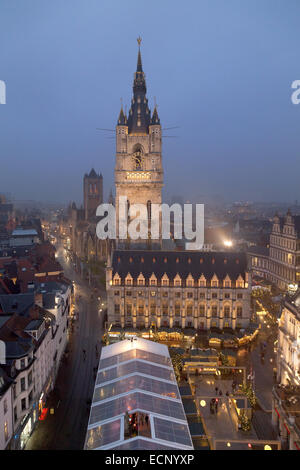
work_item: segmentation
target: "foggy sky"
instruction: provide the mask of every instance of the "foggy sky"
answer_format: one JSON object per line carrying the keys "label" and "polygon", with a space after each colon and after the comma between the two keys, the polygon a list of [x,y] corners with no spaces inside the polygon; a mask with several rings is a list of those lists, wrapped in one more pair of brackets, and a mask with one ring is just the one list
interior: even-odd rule
{"label": "foggy sky", "polygon": [[17,199],[32,199],[44,201],[82,202],[82,177],[93,167],[103,174],[106,196],[113,186],[115,148],[114,133],[96,131],[97,126],[114,130],[120,108],[120,97],[129,109],[137,54],[136,37],[142,36],[142,57],[150,109],[155,95],[162,127],[180,126],[164,132],[175,137],[163,140],[163,163],[165,174],[165,198],[177,195],[200,202],[204,196],[219,195],[226,200],[285,201],[300,200],[300,107],[291,103],[291,82],[300,78],[299,29],[300,4],[299,0],[189,0],[185,2],[174,0],[129,0],[0,0],[0,79],[5,81],[7,89],[7,105],[0,105],[0,192],[10,192]]}

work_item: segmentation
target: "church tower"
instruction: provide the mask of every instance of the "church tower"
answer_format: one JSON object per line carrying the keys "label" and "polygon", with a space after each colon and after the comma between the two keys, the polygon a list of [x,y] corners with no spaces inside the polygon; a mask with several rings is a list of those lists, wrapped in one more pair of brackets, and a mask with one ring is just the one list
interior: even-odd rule
{"label": "church tower", "polygon": [[91,220],[95,219],[96,215],[96,210],[99,205],[103,202],[103,179],[102,174],[97,174],[93,168],[89,174],[85,174],[83,183],[84,201],[84,214],[85,220],[91,221]]}
{"label": "church tower", "polygon": [[117,230],[119,226],[118,216],[119,212],[119,196],[127,197],[127,207],[133,204],[146,204],[148,213],[148,238],[144,240],[124,240],[118,239],[118,248],[161,248],[161,235],[159,240],[151,240],[150,232],[151,210],[151,204],[161,204],[162,200],[163,174],[161,149],[162,145],[160,120],[155,106],[152,116],[148,104],[148,100],[146,96],[146,86],[145,75],[143,71],[140,47],[141,39],[138,38],[138,55],[136,71],[134,75],[133,90],[133,95],[128,116],[124,112],[122,105],[116,128],[116,153],[115,176],[116,196]]}

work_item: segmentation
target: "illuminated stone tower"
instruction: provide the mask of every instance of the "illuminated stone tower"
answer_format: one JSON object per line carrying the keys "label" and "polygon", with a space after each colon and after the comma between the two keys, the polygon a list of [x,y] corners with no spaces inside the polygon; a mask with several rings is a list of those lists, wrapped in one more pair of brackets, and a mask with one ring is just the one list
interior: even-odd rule
{"label": "illuminated stone tower", "polygon": [[[116,194],[117,228],[119,227],[118,213],[120,196],[126,196],[128,208],[133,204],[141,203],[147,205],[149,223],[151,219],[151,203],[161,204],[162,200],[163,174],[161,149],[162,145],[160,121],[156,106],[151,116],[146,95],[146,83],[142,65],[140,46],[141,40],[139,37],[138,42],[139,47],[138,51],[137,68],[134,75],[133,90],[133,95],[128,116],[124,112],[122,106],[116,128],[116,155],[115,176]],[[151,240],[149,229],[148,238],[144,240],[126,240],[118,239],[118,247],[137,248],[161,248],[161,235],[159,240]]]}

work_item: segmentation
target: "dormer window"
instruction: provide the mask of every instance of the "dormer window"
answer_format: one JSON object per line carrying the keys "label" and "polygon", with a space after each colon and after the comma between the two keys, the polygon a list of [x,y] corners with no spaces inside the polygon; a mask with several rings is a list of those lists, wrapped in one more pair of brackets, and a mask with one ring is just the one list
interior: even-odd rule
{"label": "dormer window", "polygon": [[190,273],[186,280],[186,285],[189,287],[193,287],[194,285],[194,280],[191,274]]}
{"label": "dormer window", "polygon": [[150,282],[149,281],[150,286],[156,286],[157,284],[157,279],[155,275],[153,274],[152,274],[149,280]]}
{"label": "dormer window", "polygon": [[240,275],[237,280],[236,283],[236,287],[239,288],[244,288],[244,281],[241,275]]}
{"label": "dormer window", "polygon": [[143,275],[142,274],[142,273],[138,276],[137,283],[139,286],[144,286],[145,284],[145,279]]}
{"label": "dormer window", "polygon": [[229,276],[227,274],[223,282],[223,287],[226,288],[230,288],[231,286],[231,280]]}
{"label": "dormer window", "polygon": [[161,280],[162,286],[168,286],[169,284],[169,279],[167,275],[165,273],[163,277],[162,278],[162,282]]}
{"label": "dormer window", "polygon": [[174,286],[176,287],[180,287],[181,285],[181,279],[179,275],[180,274],[177,274],[174,279]]}
{"label": "dormer window", "polygon": [[128,275],[126,277],[125,281],[125,285],[130,286],[134,285],[133,284],[133,280],[132,276],[128,273]]}
{"label": "dormer window", "polygon": [[121,279],[119,275],[117,274],[119,273],[116,273],[113,279],[113,285],[119,286],[120,284],[121,286]]}

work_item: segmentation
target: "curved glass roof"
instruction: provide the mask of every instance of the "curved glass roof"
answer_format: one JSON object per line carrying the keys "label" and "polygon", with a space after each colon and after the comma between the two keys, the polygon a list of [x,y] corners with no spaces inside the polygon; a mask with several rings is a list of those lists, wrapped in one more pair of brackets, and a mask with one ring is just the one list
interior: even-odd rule
{"label": "curved glass roof", "polygon": [[193,449],[190,433],[168,350],[166,346],[140,338],[136,338],[113,344],[102,349],[91,409],[85,445],[85,449],[143,449],[147,450],[166,449]]}

